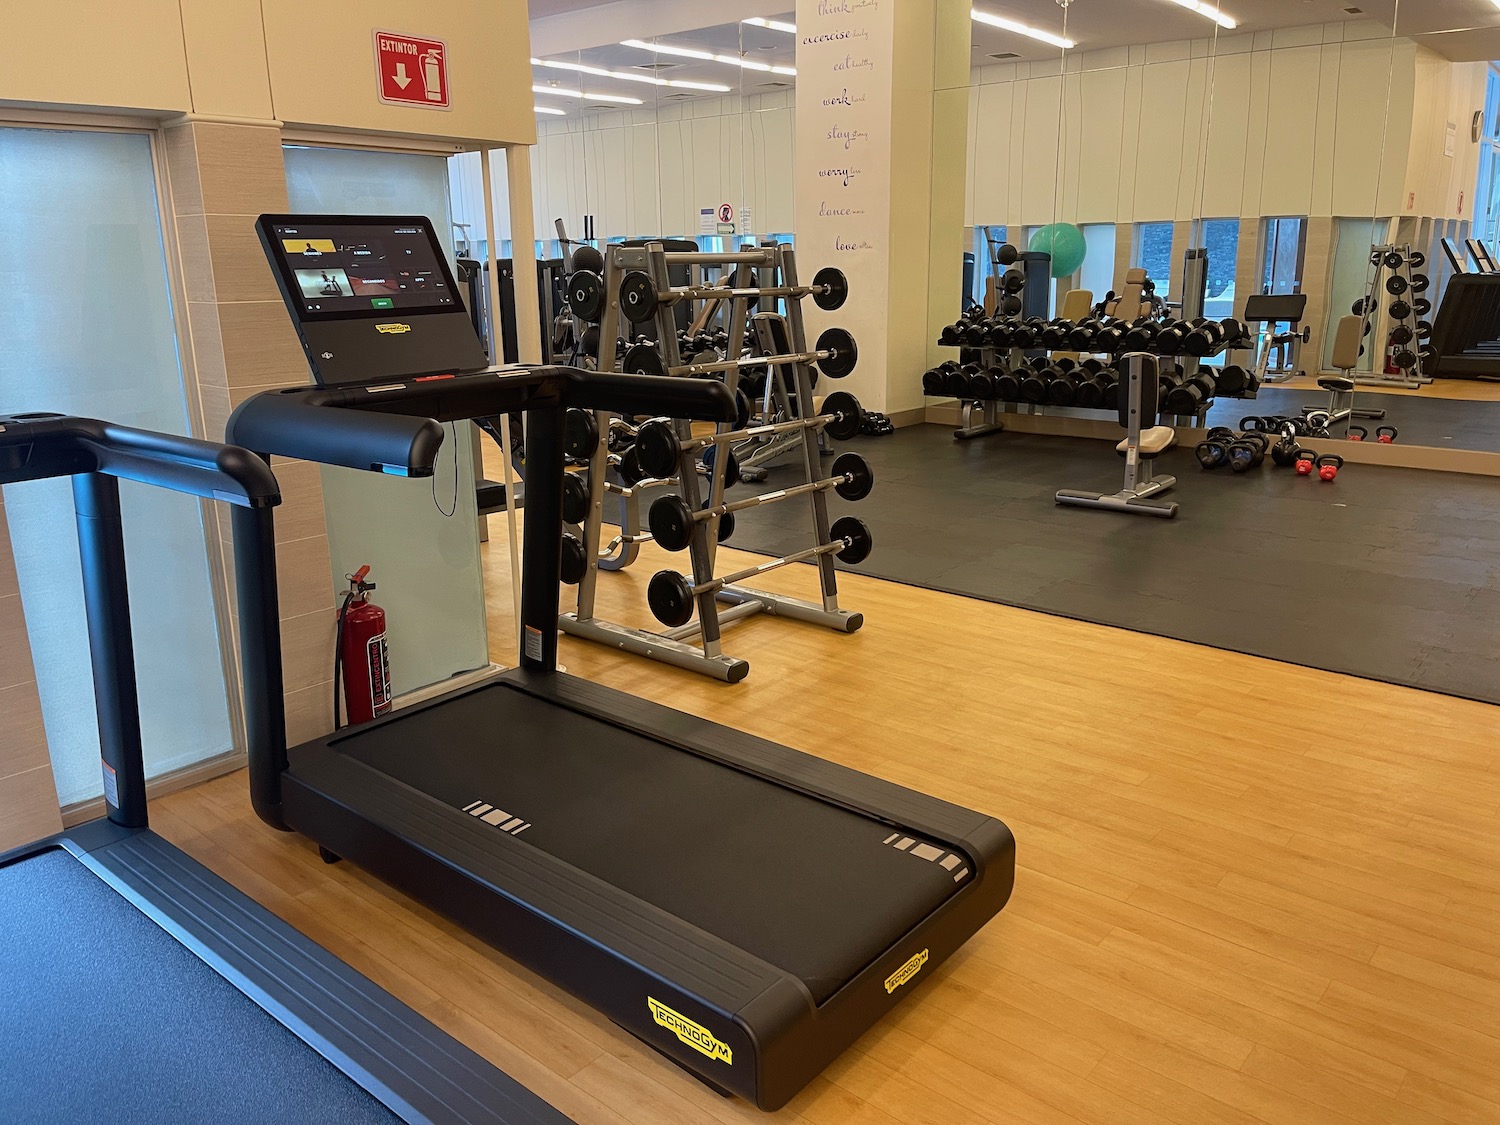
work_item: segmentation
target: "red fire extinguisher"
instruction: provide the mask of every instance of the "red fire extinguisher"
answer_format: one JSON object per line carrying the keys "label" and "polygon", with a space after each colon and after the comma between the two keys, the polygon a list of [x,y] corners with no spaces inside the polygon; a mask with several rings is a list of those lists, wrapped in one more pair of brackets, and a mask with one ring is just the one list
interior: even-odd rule
{"label": "red fire extinguisher", "polygon": [[343,673],[345,711],[350,725],[366,722],[391,710],[391,693],[386,635],[386,616],[383,609],[369,601],[369,593],[375,589],[375,584],[365,581],[371,568],[367,564],[348,576],[350,587],[341,604],[338,613],[334,677],[334,728],[340,728],[338,709],[340,671]]}
{"label": "red fire extinguisher", "polygon": [[1384,374],[1389,375],[1399,375],[1403,374],[1402,369],[1395,363],[1395,356],[1399,346],[1393,340],[1388,338],[1388,343],[1386,353]]}

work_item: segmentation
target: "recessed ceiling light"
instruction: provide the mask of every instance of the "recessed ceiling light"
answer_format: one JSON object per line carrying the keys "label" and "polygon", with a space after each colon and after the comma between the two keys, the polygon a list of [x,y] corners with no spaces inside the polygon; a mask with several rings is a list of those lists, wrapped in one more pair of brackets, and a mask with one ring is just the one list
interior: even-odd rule
{"label": "recessed ceiling light", "polygon": [[797,72],[794,67],[776,66],[733,56],[715,54],[711,52],[659,43],[633,39],[624,41],[620,45],[642,50],[705,61],[717,62],[751,70],[795,76]]}
{"label": "recessed ceiling light", "polygon": [[793,34],[797,31],[796,24],[757,17],[741,20],[742,23]]}
{"label": "recessed ceiling light", "polygon": [[[1237,21],[1223,13],[1217,0],[1171,0],[1176,4],[1211,19],[1220,26],[1227,29],[1235,29],[1238,25]],[[1496,0],[1497,5],[1500,5],[1500,0]]]}
{"label": "recessed ceiling light", "polygon": [[555,115],[562,116],[567,114],[563,109],[539,105],[534,105],[534,112],[541,114]]}
{"label": "recessed ceiling light", "polygon": [[971,11],[971,17],[973,21],[1016,33],[1065,49],[1070,49],[1076,46],[1076,42],[1008,18],[976,10]]}
{"label": "recessed ceiling light", "polygon": [[700,90],[711,92],[729,92],[732,88],[726,85],[659,78],[651,75],[614,71],[582,64],[562,61],[544,60],[533,58],[531,64],[548,68],[661,86]]}
{"label": "recessed ceiling light", "polygon": [[534,93],[548,95],[552,95],[623,104],[638,105],[644,104],[642,99],[623,96],[588,92],[555,86],[533,85],[532,89]]}

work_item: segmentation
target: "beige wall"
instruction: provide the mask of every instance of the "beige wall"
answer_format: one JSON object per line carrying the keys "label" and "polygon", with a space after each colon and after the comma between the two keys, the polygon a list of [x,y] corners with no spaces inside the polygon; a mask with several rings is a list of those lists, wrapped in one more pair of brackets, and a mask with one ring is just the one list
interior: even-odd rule
{"label": "beige wall", "polygon": [[[1473,113],[1484,109],[1488,63],[1453,63],[1424,48],[1418,48],[1415,58],[1414,102],[1405,195],[1400,201],[1399,213],[1437,219],[1473,219],[1480,146],[1470,138]],[[1446,153],[1447,128],[1451,122],[1455,127],[1453,156]]]}
{"label": "beige wall", "polygon": [[[535,141],[525,5],[513,0],[436,0],[420,5],[391,0],[317,5],[291,0],[116,0],[108,4],[78,0],[6,0],[0,22],[12,47],[0,72],[0,105],[106,109],[282,121],[292,125],[478,142],[531,144]],[[452,110],[386,106],[377,96],[373,33],[376,28],[447,41]]]}

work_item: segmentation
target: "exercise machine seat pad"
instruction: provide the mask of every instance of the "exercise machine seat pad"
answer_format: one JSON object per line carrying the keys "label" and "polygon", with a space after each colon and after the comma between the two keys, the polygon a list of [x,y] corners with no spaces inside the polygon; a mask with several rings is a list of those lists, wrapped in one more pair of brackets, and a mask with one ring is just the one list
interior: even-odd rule
{"label": "exercise machine seat pad", "polygon": [[1354,391],[1356,384],[1352,379],[1339,376],[1323,376],[1318,379],[1318,387],[1336,393],[1349,393]]}
{"label": "exercise machine seat pad", "polygon": [[1364,321],[1361,316],[1347,315],[1340,319],[1335,338],[1335,342],[1332,354],[1332,366],[1338,370],[1349,371],[1355,368],[1359,362],[1359,353],[1363,337]]}
{"label": "exercise machine seat pad", "polygon": [[[1156,426],[1142,431],[1138,447],[1142,457],[1154,457],[1175,444],[1176,434],[1172,427],[1164,426]],[[1122,455],[1128,452],[1129,440],[1121,440],[1116,450]]]}
{"label": "exercise machine seat pad", "polygon": [[482,801],[531,824],[514,839],[583,870],[800,978],[820,1004],[968,883],[973,864],[938,841],[913,836],[887,823],[694,754],[627,725],[543,701],[501,682],[338,740],[336,749],[460,811]]}

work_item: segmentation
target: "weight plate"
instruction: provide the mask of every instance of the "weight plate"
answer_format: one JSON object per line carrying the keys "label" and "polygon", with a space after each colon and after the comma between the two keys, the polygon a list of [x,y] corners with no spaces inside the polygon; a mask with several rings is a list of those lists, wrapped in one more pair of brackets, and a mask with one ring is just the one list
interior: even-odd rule
{"label": "weight plate", "polygon": [[835,521],[830,530],[830,542],[845,540],[845,546],[835,554],[839,560],[851,565],[856,565],[864,561],[869,555],[873,546],[873,541],[868,528],[862,520],[851,516],[845,516]]}
{"label": "weight plate", "polygon": [[1012,316],[1019,315],[1024,307],[1021,298],[1011,295],[1007,295],[999,299],[999,310],[1002,314]]}
{"label": "weight plate", "polygon": [[567,282],[566,297],[568,305],[574,315],[587,322],[597,323],[603,310],[604,300],[604,290],[602,280],[598,274],[587,270],[579,270],[570,275]]}
{"label": "weight plate", "polygon": [[568,409],[565,420],[565,452],[568,457],[583,461],[590,459],[597,448],[599,440],[599,429],[595,414],[591,411],[574,407]]}
{"label": "weight plate", "polygon": [[1416,334],[1419,340],[1426,340],[1430,338],[1433,332],[1433,325],[1429,322],[1425,320],[1420,320],[1417,325]]}
{"label": "weight plate", "polygon": [[660,496],[651,506],[648,515],[648,525],[654,541],[665,550],[675,552],[686,549],[690,544],[695,521],[692,513],[685,501],[678,495]]}
{"label": "weight plate", "polygon": [[626,374],[641,375],[666,375],[666,367],[654,344],[646,343],[636,343],[627,348],[622,364],[621,370]]}
{"label": "weight plate", "polygon": [[857,361],[857,347],[853,338],[847,331],[841,328],[828,328],[819,336],[816,347],[816,351],[829,353],[826,358],[817,361],[817,367],[824,374],[831,378],[842,378],[850,374],[855,368]]}
{"label": "weight plate", "polygon": [[1025,287],[1026,279],[1023,270],[1011,268],[1001,278],[1001,286],[1004,292],[1011,294],[1017,293]]}
{"label": "weight plate", "polygon": [[1408,284],[1405,278],[1399,275],[1395,275],[1387,279],[1385,286],[1387,292],[1393,296],[1399,296],[1406,292],[1408,288]]}
{"label": "weight plate", "polygon": [[822,404],[821,413],[830,419],[825,427],[825,431],[832,439],[840,441],[848,440],[858,435],[862,416],[862,411],[858,400],[848,392],[841,391],[830,394]]}
{"label": "weight plate", "polygon": [[1412,307],[1418,317],[1426,317],[1432,310],[1432,303],[1424,297],[1419,297],[1412,303]]}
{"label": "weight plate", "polygon": [[744,429],[748,427],[752,408],[750,398],[742,387],[737,387],[735,393],[737,411],[735,425],[736,429]]}
{"label": "weight plate", "polygon": [[657,620],[670,627],[678,627],[686,624],[691,620],[694,610],[692,587],[683,575],[674,571],[663,570],[656,573],[648,584],[648,604]]}
{"label": "weight plate", "polygon": [[582,354],[598,359],[599,355],[600,335],[600,328],[594,324],[590,324],[583,332],[580,338],[579,348]]}
{"label": "weight plate", "polygon": [[1384,258],[1384,264],[1392,270],[1401,268],[1405,260],[1402,254],[1397,251],[1389,251]]}
{"label": "weight plate", "polygon": [[818,271],[812,283],[822,289],[814,293],[814,302],[821,310],[832,311],[841,308],[847,300],[848,292],[847,280],[843,272],[835,267],[828,266]]}
{"label": "weight plate", "polygon": [[586,521],[590,507],[591,497],[587,478],[580,473],[565,473],[562,484],[562,517],[565,523],[579,525]]}
{"label": "weight plate", "polygon": [[[741,481],[740,466],[737,458],[731,449],[728,454],[728,458],[725,464],[725,472],[724,485],[726,489],[735,487]],[[711,445],[704,451],[702,459],[705,469],[712,475],[717,461],[718,450],[724,446],[718,445]]]}
{"label": "weight plate", "polygon": [[1410,256],[1409,263],[1412,269],[1419,270],[1425,266],[1426,260],[1425,254],[1421,252],[1413,252]]}
{"label": "weight plate", "polygon": [[1398,299],[1391,304],[1390,309],[1390,315],[1395,319],[1399,321],[1406,320],[1411,316],[1412,310],[1412,306],[1404,300]]}
{"label": "weight plate", "polygon": [[1367,297],[1363,297],[1356,300],[1351,307],[1352,314],[1358,316],[1365,316],[1373,307],[1374,303],[1372,298]]}
{"label": "weight plate", "polygon": [[587,572],[587,560],[583,543],[573,534],[563,534],[561,546],[560,577],[562,582],[569,585],[576,585],[582,581]]}
{"label": "weight plate", "polygon": [[835,458],[831,470],[831,475],[840,480],[834,487],[835,493],[843,499],[856,502],[868,496],[874,485],[873,472],[865,459],[857,453],[845,452]]}
{"label": "weight plate", "polygon": [[1417,357],[1415,353],[1408,349],[1403,348],[1395,353],[1394,359],[1395,365],[1403,370],[1409,370],[1415,367],[1417,362]]}
{"label": "weight plate", "polygon": [[664,479],[676,474],[681,451],[680,442],[670,422],[664,419],[652,419],[642,424],[637,434],[634,450],[641,470],[649,477]]}
{"label": "weight plate", "polygon": [[1431,285],[1430,279],[1427,275],[1418,273],[1413,275],[1411,281],[1411,287],[1413,292],[1420,293],[1425,292]]}
{"label": "weight plate", "polygon": [[1411,342],[1415,335],[1411,327],[1406,325],[1399,325],[1392,330],[1390,337],[1391,344],[1403,345]]}
{"label": "weight plate", "polygon": [[644,323],[652,320],[655,315],[659,302],[655,284],[647,274],[639,271],[630,271],[622,280],[619,293],[620,309],[632,323]]}
{"label": "weight plate", "polygon": [[641,469],[637,453],[633,445],[621,456],[618,466],[618,471],[622,482],[628,487],[632,487],[647,478],[645,472]]}
{"label": "weight plate", "polygon": [[725,543],[733,536],[736,524],[735,513],[728,512],[721,515],[718,522],[717,539],[720,544]]}

